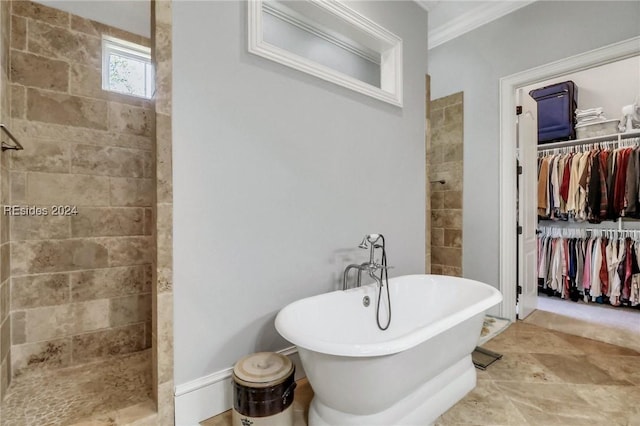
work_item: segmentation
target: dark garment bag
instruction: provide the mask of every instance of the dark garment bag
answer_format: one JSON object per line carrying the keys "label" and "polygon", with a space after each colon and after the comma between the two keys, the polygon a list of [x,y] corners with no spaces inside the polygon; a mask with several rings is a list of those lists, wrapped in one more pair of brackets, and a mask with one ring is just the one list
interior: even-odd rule
{"label": "dark garment bag", "polygon": [[529,94],[537,102],[538,130],[538,143],[546,143],[558,141],[572,140],[576,138],[575,127],[576,122],[575,115],[575,111],[577,107],[577,88],[572,81],[566,81],[530,91]]}

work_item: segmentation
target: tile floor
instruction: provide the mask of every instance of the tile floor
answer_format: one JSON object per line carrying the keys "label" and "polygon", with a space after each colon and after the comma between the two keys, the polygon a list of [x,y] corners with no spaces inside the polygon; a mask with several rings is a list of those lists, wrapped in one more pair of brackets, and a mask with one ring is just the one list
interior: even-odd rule
{"label": "tile floor", "polygon": [[[640,353],[633,350],[559,332],[518,321],[482,347],[504,354],[503,358],[484,371],[478,370],[478,384],[474,390],[437,420],[436,426],[481,425],[508,426],[537,425],[542,426],[599,425],[640,426]],[[306,410],[313,394],[307,383],[302,381],[297,388],[295,407],[298,411]],[[201,423],[205,426],[231,426],[230,411]]]}
{"label": "tile floor", "polygon": [[59,369],[44,369],[29,371],[15,377],[12,382],[1,408],[0,426],[46,426],[50,425],[97,426],[133,425],[140,426],[155,425],[155,406],[151,399],[151,354],[149,350],[116,357],[108,360]]}

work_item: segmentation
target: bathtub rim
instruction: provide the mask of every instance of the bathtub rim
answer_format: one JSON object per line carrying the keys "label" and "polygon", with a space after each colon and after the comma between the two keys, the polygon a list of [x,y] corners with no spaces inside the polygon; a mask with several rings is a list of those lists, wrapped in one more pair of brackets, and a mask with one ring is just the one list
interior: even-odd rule
{"label": "bathtub rim", "polygon": [[[390,355],[408,350],[449,329],[489,309],[502,301],[503,297],[498,289],[485,283],[465,278],[431,274],[413,274],[390,278],[390,285],[396,280],[401,278],[432,277],[445,277],[449,279],[461,280],[476,286],[480,286],[489,290],[489,296],[425,327],[384,342],[361,344],[340,343],[317,339],[311,336],[301,335],[291,331],[283,319],[287,309],[291,309],[309,299],[342,291],[338,290],[297,300],[289,304],[279,311],[275,320],[275,327],[280,335],[293,344],[304,349],[328,355],[351,357],[370,357]],[[362,287],[372,287],[376,284],[370,284]]]}

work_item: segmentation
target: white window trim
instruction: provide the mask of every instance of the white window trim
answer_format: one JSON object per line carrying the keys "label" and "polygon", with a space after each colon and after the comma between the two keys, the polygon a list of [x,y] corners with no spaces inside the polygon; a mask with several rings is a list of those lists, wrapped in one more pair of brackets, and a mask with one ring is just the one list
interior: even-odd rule
{"label": "white window trim", "polygon": [[[151,60],[151,48],[109,36],[103,35],[102,38],[102,89],[117,94],[145,99],[151,99],[153,92],[153,83],[155,75]],[[151,74],[145,83],[145,90],[150,96],[144,96],[133,94],[112,90],[109,86],[109,60],[112,53],[120,56],[129,58],[137,61],[144,62],[150,67]]]}
{"label": "white window trim", "polygon": [[358,79],[268,43],[263,40],[263,23],[262,14],[264,0],[249,0],[248,5],[248,52],[255,54],[358,92],[400,107],[403,105],[403,72],[402,39],[339,1],[335,0],[307,0],[323,10],[332,14],[346,22],[356,30],[364,32],[377,41],[380,47],[379,52],[381,56],[380,71],[380,87],[374,86]]}

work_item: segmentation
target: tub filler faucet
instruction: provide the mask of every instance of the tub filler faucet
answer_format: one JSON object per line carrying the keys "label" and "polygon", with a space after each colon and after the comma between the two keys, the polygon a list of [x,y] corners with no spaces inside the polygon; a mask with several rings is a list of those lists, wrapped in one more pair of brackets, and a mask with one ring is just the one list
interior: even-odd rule
{"label": "tub filler faucet", "polygon": [[[379,278],[376,274],[377,271],[391,269],[392,267],[386,265],[386,255],[384,243],[384,236],[380,234],[369,234],[364,236],[362,242],[357,246],[362,249],[370,249],[370,260],[361,264],[351,264],[346,267],[343,274],[343,290],[348,290],[348,277],[351,270],[356,269],[357,273],[355,286],[360,288],[361,284],[362,271],[367,272],[369,276],[375,280],[378,285],[382,286],[382,273]],[[383,249],[383,259],[381,264],[375,262],[375,249]],[[376,243],[380,240],[382,240],[381,244]]]}
{"label": "tub filler faucet", "polygon": [[[358,247],[364,249],[370,249],[370,256],[369,261],[361,264],[352,264],[346,267],[343,276],[343,290],[347,290],[347,280],[349,272],[353,269],[358,270],[356,282],[357,287],[361,287],[361,275],[363,271],[367,272],[371,278],[375,280],[377,288],[376,319],[377,325],[380,330],[384,331],[389,328],[391,321],[391,306],[390,293],[388,279],[388,271],[391,267],[387,265],[387,260],[385,244],[385,237],[381,234],[367,234]],[[381,317],[382,316],[380,307],[383,296],[383,287],[386,287],[387,317],[385,325]],[[382,249],[381,263],[375,263],[375,249]],[[369,307],[369,296],[365,296],[363,300],[363,306]]]}

